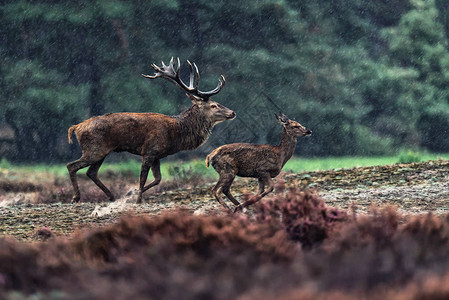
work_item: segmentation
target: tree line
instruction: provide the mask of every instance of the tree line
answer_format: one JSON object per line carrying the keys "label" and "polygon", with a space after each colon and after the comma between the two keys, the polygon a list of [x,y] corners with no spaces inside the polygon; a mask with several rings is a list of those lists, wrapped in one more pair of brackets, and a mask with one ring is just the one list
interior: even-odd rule
{"label": "tree line", "polygon": [[228,1],[185,0],[135,1],[100,0],[88,1],[23,1],[4,0],[0,6],[0,146],[8,150],[3,154],[9,159],[17,161],[62,161],[78,155],[67,143],[67,128],[91,116],[120,111],[177,113],[190,104],[181,92],[165,82],[150,81],[139,74],[150,72],[150,64],[179,56],[188,72],[185,60],[194,61],[199,67],[202,78],[200,84],[205,89],[213,88],[222,73],[228,82],[216,100],[237,112],[236,120],[217,126],[208,142],[195,152],[202,155],[220,144],[241,141],[250,142],[279,143],[281,127],[277,125],[273,113],[282,112],[313,130],[313,136],[300,142],[296,150],[299,155],[374,155],[391,154],[399,149],[410,148],[424,149],[435,152],[447,152],[449,148],[449,6],[445,0],[358,0],[336,1],[331,0],[299,1],[290,0]]}

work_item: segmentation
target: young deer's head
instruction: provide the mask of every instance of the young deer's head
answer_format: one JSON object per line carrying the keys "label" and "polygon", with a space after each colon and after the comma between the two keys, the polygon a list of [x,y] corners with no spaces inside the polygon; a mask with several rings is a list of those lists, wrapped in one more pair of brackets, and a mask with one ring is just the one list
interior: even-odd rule
{"label": "young deer's head", "polygon": [[299,123],[290,119],[282,113],[279,114],[281,115],[275,115],[277,119],[284,127],[288,135],[293,137],[296,138],[303,136],[307,136],[311,135],[312,131],[303,126]]}

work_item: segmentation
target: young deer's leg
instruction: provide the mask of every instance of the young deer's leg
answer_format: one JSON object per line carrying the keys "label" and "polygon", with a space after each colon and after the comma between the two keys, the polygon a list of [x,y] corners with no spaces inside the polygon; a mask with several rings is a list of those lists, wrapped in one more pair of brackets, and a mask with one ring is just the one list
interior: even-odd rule
{"label": "young deer's leg", "polygon": [[86,174],[108,197],[110,202],[111,201],[115,201],[114,196],[110,190],[99,180],[98,175],[99,168],[100,168],[104,160],[104,158],[92,164],[91,165],[87,171]]}
{"label": "young deer's leg", "polygon": [[[224,201],[221,195],[221,193],[225,193],[226,194],[225,191],[230,194],[229,192],[230,186],[235,176],[234,174],[224,173],[220,173],[220,177],[217,183],[213,189],[213,193],[218,202],[223,206],[226,210],[231,211]],[[227,195],[226,196],[233,202],[235,201],[238,203],[231,195],[232,199]]]}
{"label": "young deer's leg", "polygon": [[261,178],[259,178],[258,181],[258,194],[262,194],[265,188],[265,184],[266,182]]}
{"label": "young deer's leg", "polygon": [[[274,183],[269,175],[258,178],[260,179],[259,180],[259,187],[258,194],[246,201],[242,204],[236,207],[234,211],[235,212],[239,211],[246,207],[255,203],[261,200],[264,196],[273,191],[274,187]],[[267,190],[263,191],[263,189],[266,184],[268,186]]]}
{"label": "young deer's leg", "polygon": [[92,164],[92,161],[91,161],[85,158],[87,157],[82,156],[81,158],[75,161],[71,162],[66,165],[69,173],[70,179],[72,183],[74,194],[72,199],[72,203],[79,202],[80,200],[80,192],[77,180],[76,172],[81,169],[86,167]]}
{"label": "young deer's leg", "polygon": [[267,194],[272,192],[274,189],[274,183],[270,176],[264,178],[264,183],[266,183],[268,187],[264,192],[260,194],[260,198],[262,198],[267,195]]}
{"label": "young deer's leg", "polygon": [[230,188],[235,178],[235,174],[233,173],[229,174],[227,174],[225,180],[223,184],[223,188],[222,190],[223,192],[231,202],[238,206],[240,204],[233,196],[230,191]]}
{"label": "young deer's leg", "polygon": [[227,196],[227,198],[230,200],[236,205],[238,205],[236,206],[240,205],[240,201],[239,203],[238,200],[235,199],[235,198],[231,193],[229,189],[225,191],[222,192]]}

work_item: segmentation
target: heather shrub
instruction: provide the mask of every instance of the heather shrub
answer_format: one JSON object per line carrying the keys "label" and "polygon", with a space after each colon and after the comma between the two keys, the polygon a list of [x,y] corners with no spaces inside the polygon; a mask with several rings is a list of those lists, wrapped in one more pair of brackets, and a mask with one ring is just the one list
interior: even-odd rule
{"label": "heather shrub", "polygon": [[369,214],[350,219],[346,222],[326,240],[320,248],[312,254],[306,254],[306,261],[310,269],[314,269],[320,280],[320,287],[324,290],[341,289],[349,291],[362,291],[375,294],[375,290],[387,285],[389,290],[402,288],[404,284],[414,282],[418,285],[428,277],[423,274],[432,274],[437,277],[449,273],[449,260],[447,254],[449,250],[449,230],[448,217],[437,216],[430,214],[411,217],[402,216],[392,207],[387,207],[383,209],[372,209]]}
{"label": "heather shrub", "polygon": [[330,244],[337,249],[341,249],[345,250],[353,248],[357,248],[373,242],[376,246],[376,248],[382,248],[392,242],[392,240],[398,229],[399,224],[401,220],[395,208],[390,206],[380,209],[373,207],[367,215],[353,216],[350,221],[346,223],[326,246],[330,248]]}
{"label": "heather shrub", "polygon": [[449,217],[430,214],[414,216],[401,215],[395,208],[372,209],[368,214],[349,214],[329,207],[315,194],[294,189],[279,192],[255,205],[252,214],[195,216],[183,211],[170,212],[155,217],[145,216],[128,216],[109,226],[82,230],[67,238],[54,236],[50,228],[40,227],[35,234],[48,239],[44,242],[20,243],[11,239],[0,239],[0,299],[249,299],[445,299],[449,297],[449,255]]}
{"label": "heather shrub", "polygon": [[278,193],[274,198],[263,200],[256,205],[256,217],[259,222],[272,222],[279,223],[282,228],[286,231],[290,239],[301,243],[303,247],[307,249],[321,242],[328,237],[329,232],[338,221],[343,221],[347,219],[346,213],[338,209],[327,207],[324,201],[318,195],[308,191],[302,191],[296,188],[291,188],[285,193]]}
{"label": "heather shrub", "polygon": [[23,181],[18,182],[10,180],[4,178],[0,178],[0,192],[6,192],[4,193],[12,192],[16,193],[23,192],[36,192],[41,191],[43,190],[43,186],[39,184],[35,184],[31,182]]}
{"label": "heather shrub", "polygon": [[[42,280],[39,275],[39,272],[36,272],[36,258],[39,254],[36,250],[21,244],[11,239],[0,239],[0,286],[0,290],[16,289],[17,290],[29,291],[34,289],[42,284]],[[29,270],[26,273],[25,270]]]}
{"label": "heather shrub", "polygon": [[436,273],[448,272],[449,264],[448,254],[449,250],[449,215],[440,217],[430,213],[426,215],[416,216],[403,225],[397,235],[396,240],[399,249],[402,250],[401,262],[404,269],[418,271],[415,269],[431,269]]}
{"label": "heather shrub", "polygon": [[[294,256],[299,249],[288,238],[286,232],[277,230],[272,224],[256,224],[243,217],[239,218],[216,216],[204,217],[192,216],[184,212],[175,212],[153,218],[147,217],[124,217],[116,224],[102,229],[78,232],[69,245],[71,254],[97,269],[104,281],[104,292],[111,299],[135,298],[152,296],[156,299],[231,299],[253,287],[256,276],[267,286],[277,285],[284,280],[281,275],[276,280],[271,274],[281,274],[281,270]],[[90,282],[81,280],[88,290],[92,289]],[[99,293],[97,297],[104,298],[105,294]]]}
{"label": "heather shrub", "polygon": [[340,289],[351,291],[368,290],[380,285],[388,283],[394,285],[401,282],[407,274],[401,272],[398,259],[402,254],[395,246],[395,237],[397,233],[399,224],[399,216],[394,208],[388,207],[383,209],[373,209],[369,214],[351,218],[339,227],[338,231],[334,231],[330,237],[324,241],[323,245],[312,254],[307,256],[306,261],[310,268],[314,270],[320,278],[320,287],[325,290]]}
{"label": "heather shrub", "polygon": [[19,291],[26,294],[34,293],[37,291],[46,292],[71,282],[78,282],[86,268],[85,264],[75,259],[72,255],[67,253],[66,240],[54,240],[50,243],[28,244],[19,242],[15,240],[3,237],[0,241],[0,299],[6,299],[2,295],[8,291]]}
{"label": "heather shrub", "polygon": [[75,253],[87,259],[99,259],[106,262],[117,261],[117,256],[130,251],[157,245],[163,247],[163,253],[169,255],[186,251],[202,257],[211,257],[217,250],[224,249],[236,251],[249,251],[270,259],[287,259],[292,256],[294,246],[288,240],[287,236],[283,231],[279,231],[271,224],[253,224],[246,218],[237,218],[213,216],[203,217],[192,216],[184,212],[178,212],[155,217],[124,217],[116,224],[100,230],[79,232],[73,243]]}
{"label": "heather shrub", "polygon": [[[30,295],[39,291],[45,294],[53,290],[61,290],[65,296],[61,299],[127,299],[131,298],[160,299],[228,299],[236,297],[253,286],[253,278],[258,277],[267,286],[274,285],[271,274],[280,272],[299,249],[288,238],[284,231],[279,231],[270,224],[256,224],[244,217],[238,218],[214,216],[208,217],[193,216],[183,212],[173,212],[156,218],[144,217],[124,217],[118,223],[106,227],[80,231],[74,234],[70,239],[52,238],[45,243],[27,244],[10,241],[0,240],[0,299],[9,291],[20,291],[25,294]],[[280,278],[273,281],[277,284],[284,279]]]}

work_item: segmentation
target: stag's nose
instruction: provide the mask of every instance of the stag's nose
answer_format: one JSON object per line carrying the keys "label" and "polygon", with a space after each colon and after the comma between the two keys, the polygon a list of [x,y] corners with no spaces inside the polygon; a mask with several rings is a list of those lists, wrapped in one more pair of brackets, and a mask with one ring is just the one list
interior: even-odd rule
{"label": "stag's nose", "polygon": [[306,135],[311,135],[312,133],[312,131],[311,130],[307,130],[306,133]]}
{"label": "stag's nose", "polygon": [[229,115],[228,119],[234,119],[236,117],[236,113],[234,112],[233,112]]}

